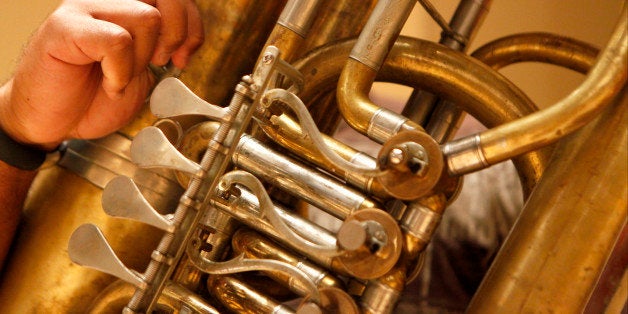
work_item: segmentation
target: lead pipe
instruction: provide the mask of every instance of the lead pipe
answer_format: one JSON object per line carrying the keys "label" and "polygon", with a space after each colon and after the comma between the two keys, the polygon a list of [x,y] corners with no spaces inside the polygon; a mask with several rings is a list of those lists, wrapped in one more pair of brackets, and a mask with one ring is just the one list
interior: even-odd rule
{"label": "lead pipe", "polygon": [[[614,31],[608,44],[587,76],[584,82],[568,96],[552,106],[513,122],[473,135],[448,143],[444,146],[444,153],[447,157],[448,169],[451,174],[459,175],[479,170],[491,165],[554,143],[559,139],[585,125],[598,115],[623,87],[626,81],[627,53],[627,45],[626,30],[628,22],[621,18]],[[622,16],[626,15],[626,7],[624,7]]]}

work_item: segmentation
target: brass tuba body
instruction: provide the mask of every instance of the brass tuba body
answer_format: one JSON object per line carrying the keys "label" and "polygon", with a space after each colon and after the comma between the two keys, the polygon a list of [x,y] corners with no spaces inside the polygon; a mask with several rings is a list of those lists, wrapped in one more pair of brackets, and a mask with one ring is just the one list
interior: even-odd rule
{"label": "brass tuba body", "polygon": [[[546,33],[518,34],[496,40],[467,55],[466,50],[489,10],[492,1],[462,0],[448,23],[427,1],[418,1],[444,30],[439,44],[399,35],[417,1],[407,0],[298,0],[276,1],[240,0],[198,1],[209,39],[182,73],[156,68],[160,78],[144,111],[128,126],[106,138],[68,142],[58,163],[39,172],[26,204],[23,223],[0,281],[0,307],[7,313],[55,312],[282,313],[392,313],[414,280],[429,282],[436,237],[450,232],[448,210],[458,196],[465,177],[512,159],[526,203],[505,239],[495,244],[496,256],[487,256],[492,264],[467,306],[467,312],[597,312],[625,308],[628,245],[626,241],[627,197],[627,72],[626,5],[607,45],[600,50],[577,40]],[[587,74],[580,87],[555,104],[542,109],[497,70],[517,62],[543,62]],[[374,103],[368,95],[375,81],[406,85],[414,91],[400,113]],[[344,123],[378,147],[373,157],[333,134]],[[455,134],[467,113],[482,123],[487,129],[462,138]]]}

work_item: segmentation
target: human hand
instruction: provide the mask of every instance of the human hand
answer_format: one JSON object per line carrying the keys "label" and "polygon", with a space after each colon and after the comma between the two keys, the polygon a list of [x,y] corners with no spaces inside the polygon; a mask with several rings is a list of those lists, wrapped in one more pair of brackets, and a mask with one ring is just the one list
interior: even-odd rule
{"label": "human hand", "polygon": [[199,47],[203,40],[202,25],[199,12],[192,0],[66,0],[52,14],[35,33],[26,48],[13,78],[0,88],[0,127],[16,141],[44,149],[52,149],[68,138],[93,138],[103,136],[125,125],[139,109],[155,80],[147,67],[150,62],[158,66],[165,65],[170,59],[177,68],[185,67],[191,54]]}

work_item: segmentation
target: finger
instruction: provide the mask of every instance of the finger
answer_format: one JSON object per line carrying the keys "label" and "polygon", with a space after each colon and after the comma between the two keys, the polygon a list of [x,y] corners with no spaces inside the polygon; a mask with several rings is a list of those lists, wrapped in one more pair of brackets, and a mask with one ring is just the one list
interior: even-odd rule
{"label": "finger", "polygon": [[164,65],[169,61],[171,56],[186,40],[188,32],[188,17],[186,4],[179,0],[156,0],[156,6],[162,16],[162,20],[159,37],[157,43],[151,62],[156,65]]}
{"label": "finger", "polygon": [[143,72],[150,61],[156,46],[160,31],[162,15],[156,8],[149,4],[139,1],[117,0],[111,0],[109,1],[97,1],[89,7],[90,14],[96,19],[110,22],[120,26],[127,30],[132,35],[133,41],[133,49],[135,60],[133,71],[135,76]]}
{"label": "finger", "polygon": [[195,3],[192,1],[187,0],[186,4],[188,19],[188,28],[187,37],[184,43],[173,53],[171,58],[175,66],[179,68],[184,68],[188,63],[190,56],[201,46],[204,41],[204,33],[201,15]]}
{"label": "finger", "polygon": [[[127,30],[115,24],[104,21],[84,18],[77,21],[81,27],[73,26],[68,34],[70,40],[75,46],[75,50],[81,51],[84,56],[83,60],[85,65],[89,59],[92,62],[100,62],[103,77],[102,86],[105,91],[110,97],[115,99],[119,98],[134,75],[134,65],[135,61],[133,45],[133,37]],[[66,62],[81,61],[79,57],[73,60],[66,60]],[[57,55],[63,54],[60,51]],[[61,56],[62,59],[68,56]]]}
{"label": "finger", "polygon": [[144,102],[145,98],[154,82],[153,77],[147,73],[145,73],[134,77],[127,87],[127,91],[120,99],[115,102],[115,106],[112,106],[112,102],[102,95],[103,91],[98,91],[94,98],[94,101],[82,117],[82,119],[78,120],[70,134],[71,137],[80,138],[95,138],[103,136],[112,132],[127,124],[136,114],[141,109]]}

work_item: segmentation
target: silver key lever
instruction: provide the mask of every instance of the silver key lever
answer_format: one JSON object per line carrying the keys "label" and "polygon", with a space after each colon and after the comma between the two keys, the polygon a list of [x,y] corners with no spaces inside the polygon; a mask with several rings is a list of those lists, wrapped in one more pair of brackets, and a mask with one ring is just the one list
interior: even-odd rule
{"label": "silver key lever", "polygon": [[170,77],[161,81],[154,89],[150,98],[150,105],[152,113],[160,118],[166,118],[187,115],[202,115],[216,121],[222,121],[226,114],[227,109],[207,102],[196,95],[178,79]]}
{"label": "silver key lever", "polygon": [[141,289],[146,289],[147,285],[142,275],[126,267],[116,255],[99,228],[92,224],[84,224],[75,230],[71,236],[68,246],[68,251],[70,258],[74,263],[101,271],[121,279]]}
{"label": "silver key lever", "polygon": [[175,228],[174,223],[165,216],[156,211],[141,193],[139,189],[136,185],[130,178],[124,176],[120,176],[111,180],[107,185],[103,191],[102,202],[103,209],[109,216],[129,219],[141,222],[153,226],[170,233],[174,232]]}

